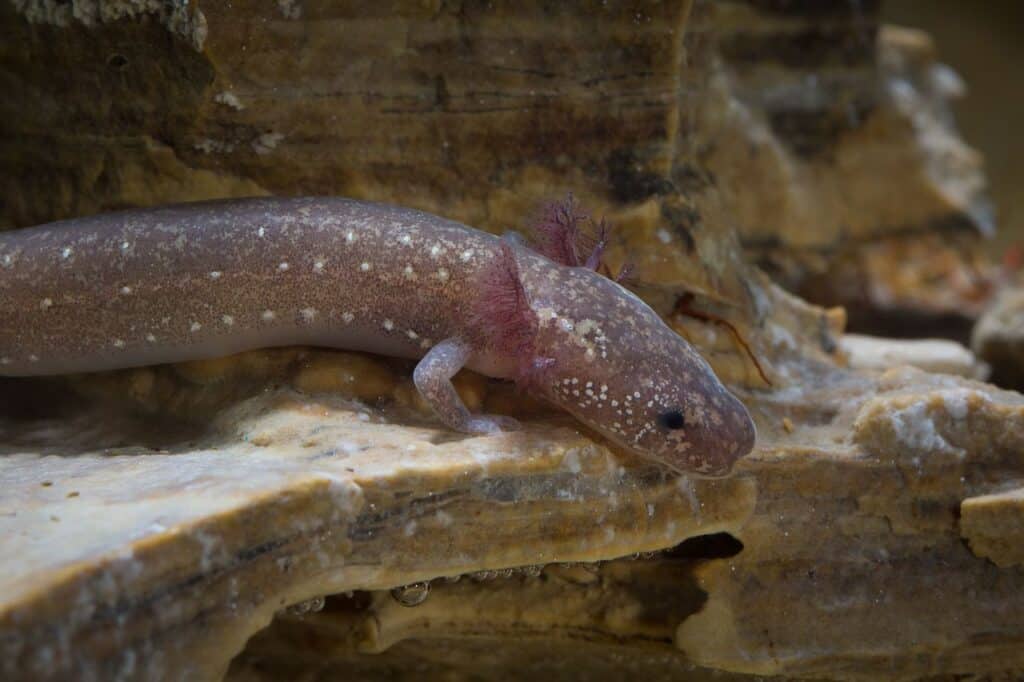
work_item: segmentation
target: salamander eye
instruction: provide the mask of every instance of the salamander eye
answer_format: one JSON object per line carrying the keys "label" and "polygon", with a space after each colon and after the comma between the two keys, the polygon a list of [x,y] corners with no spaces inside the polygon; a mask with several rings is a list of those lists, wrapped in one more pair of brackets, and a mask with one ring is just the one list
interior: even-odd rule
{"label": "salamander eye", "polygon": [[657,420],[659,425],[664,428],[672,430],[682,429],[686,426],[684,416],[680,410],[677,409],[664,412],[659,415]]}

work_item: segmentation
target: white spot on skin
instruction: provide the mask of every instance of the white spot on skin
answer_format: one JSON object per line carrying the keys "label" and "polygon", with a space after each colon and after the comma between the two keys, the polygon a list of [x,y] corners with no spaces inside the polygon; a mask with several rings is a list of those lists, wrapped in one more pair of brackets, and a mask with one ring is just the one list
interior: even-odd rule
{"label": "white spot on skin", "polygon": [[343,313],[342,318],[345,323],[351,323],[354,319],[354,315],[350,312],[347,312]]}
{"label": "white spot on skin", "polygon": [[407,264],[403,271],[404,276],[408,279],[413,280],[417,279],[417,276],[412,266]]}
{"label": "white spot on skin", "polygon": [[31,354],[33,355],[29,355],[29,361],[34,363],[39,361],[39,359],[37,355]]}
{"label": "white spot on skin", "polygon": [[385,329],[389,331],[393,330],[394,326],[394,325],[393,321],[389,319],[385,319],[383,323],[384,330]]}
{"label": "white spot on skin", "polygon": [[147,341],[151,343],[155,343],[157,340],[155,336],[151,333],[150,333],[145,336]]}
{"label": "white spot on skin", "polygon": [[289,266],[288,262],[281,262],[278,267],[278,269],[282,271],[286,271],[288,270],[290,266]]}
{"label": "white spot on skin", "polygon": [[464,262],[467,262],[472,259],[474,253],[475,252],[471,249],[463,251],[460,255],[460,259]]}
{"label": "white spot on skin", "polygon": [[318,273],[322,273],[324,269],[324,263],[321,259],[314,262],[313,268],[314,272]]}
{"label": "white spot on skin", "polygon": [[12,265],[13,261],[12,257],[9,254],[5,254],[0,262],[6,267],[10,267]]}
{"label": "white spot on skin", "polygon": [[406,333],[409,338],[413,340],[417,339],[418,338],[418,334],[414,331],[409,329]]}
{"label": "white spot on skin", "polygon": [[372,267],[370,263],[368,262],[364,262],[360,264],[360,270],[364,272],[369,271]]}
{"label": "white spot on skin", "polygon": [[261,319],[266,322],[273,321],[276,316],[273,310],[266,309],[261,315]]}
{"label": "white spot on skin", "polygon": [[266,231],[264,227],[260,227],[257,232],[258,236],[261,238],[265,236]]}
{"label": "white spot on skin", "polygon": [[209,273],[209,277],[214,280],[218,279],[222,276],[222,272],[220,271],[212,271]]}
{"label": "white spot on skin", "polygon": [[229,315],[222,315],[222,322],[227,326],[233,326],[234,322],[233,316]]}
{"label": "white spot on skin", "polygon": [[40,303],[40,308],[45,310],[49,308],[54,304],[50,298],[44,298]]}
{"label": "white spot on skin", "polygon": [[411,238],[408,234],[403,234],[399,239],[400,243],[404,245],[408,245],[411,244]]}
{"label": "white spot on skin", "polygon": [[421,341],[420,346],[421,348],[426,349],[432,347],[433,343],[430,339],[425,338]]}
{"label": "white spot on skin", "polygon": [[190,327],[190,331],[194,333],[195,332],[199,331],[202,327],[201,323],[196,322],[192,322],[191,326]]}
{"label": "white spot on skin", "polygon": [[131,248],[131,244],[127,241],[123,241],[121,245],[121,250],[123,251],[127,251]]}
{"label": "white spot on skin", "polygon": [[301,310],[300,312],[304,321],[308,322],[312,322],[316,316],[318,312],[315,308],[308,307]]}
{"label": "white spot on skin", "polygon": [[61,252],[61,256],[63,259],[67,259],[72,255],[73,251],[70,247],[64,247]]}
{"label": "white spot on skin", "polygon": [[10,358],[6,357],[0,357],[0,365],[7,365],[11,363],[11,362]]}
{"label": "white spot on skin", "polygon": [[442,251],[442,248],[436,244],[431,247],[429,252],[431,257],[435,259],[438,258]]}
{"label": "white spot on skin", "polygon": [[113,342],[113,346],[120,349],[125,347],[125,343],[123,340],[119,339],[115,339]]}
{"label": "white spot on skin", "polygon": [[125,295],[126,296],[131,294],[133,290],[130,286],[125,286],[120,289],[121,294]]}
{"label": "white spot on skin", "polygon": [[440,268],[436,273],[436,277],[442,282],[446,282],[449,278],[449,274],[448,270],[444,268]]}
{"label": "white spot on skin", "polygon": [[351,243],[355,242],[356,241],[356,237],[354,232],[350,230],[346,234],[345,238],[346,242]]}

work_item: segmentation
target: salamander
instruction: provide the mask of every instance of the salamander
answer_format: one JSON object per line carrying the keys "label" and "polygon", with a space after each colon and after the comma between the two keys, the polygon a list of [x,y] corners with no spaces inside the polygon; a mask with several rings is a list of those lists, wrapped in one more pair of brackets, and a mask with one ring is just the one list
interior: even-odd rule
{"label": "salamander", "polygon": [[102,214],[0,233],[0,375],[21,376],[90,372],[220,356],[252,349],[289,345],[313,345],[418,359],[413,378],[417,389],[447,428],[477,434],[517,428],[511,417],[470,413],[450,381],[463,366],[492,377],[515,380],[620,446],[682,472],[705,476],[722,476],[754,446],[755,427],[745,406],[723,386],[706,361],[634,293],[590,267],[557,261],[513,239],[501,238],[419,210],[345,198],[310,197],[221,200]]}

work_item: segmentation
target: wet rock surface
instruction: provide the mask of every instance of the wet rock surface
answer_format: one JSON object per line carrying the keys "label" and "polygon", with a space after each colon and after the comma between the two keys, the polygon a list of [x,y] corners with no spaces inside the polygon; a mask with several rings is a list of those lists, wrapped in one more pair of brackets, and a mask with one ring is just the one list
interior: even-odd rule
{"label": "wet rock surface", "polygon": [[969,380],[905,368],[870,377],[836,371],[827,387],[766,392],[755,399],[760,445],[728,480],[690,480],[613,451],[560,415],[536,413],[521,433],[471,438],[445,432],[396,398],[404,382],[374,405],[335,394],[309,395],[284,387],[232,402],[186,442],[161,441],[151,428],[148,446],[120,444],[150,421],[111,406],[82,408],[77,418],[26,418],[4,422],[2,527],[5,539],[3,646],[8,673],[39,678],[73,670],[79,677],[126,675],[218,677],[268,679],[354,670],[384,678],[393,671],[476,674],[489,669],[473,655],[484,640],[499,650],[489,662],[509,677],[542,670],[571,676],[561,661],[522,667],[514,653],[539,646],[574,649],[567,660],[600,649],[580,670],[702,675],[702,668],[746,674],[872,679],[882,674],[919,678],[934,665],[957,673],[1016,670],[1021,664],[1020,500],[1016,489],[1024,446],[1024,397]]}

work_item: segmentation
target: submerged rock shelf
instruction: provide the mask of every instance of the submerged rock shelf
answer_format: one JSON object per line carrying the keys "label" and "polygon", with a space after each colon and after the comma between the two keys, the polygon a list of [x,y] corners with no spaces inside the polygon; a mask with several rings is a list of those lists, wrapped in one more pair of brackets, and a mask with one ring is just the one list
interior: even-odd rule
{"label": "submerged rock shelf", "polygon": [[[732,672],[869,679],[881,673],[920,676],[936,665],[947,671],[1005,670],[1020,666],[1024,577],[1017,550],[1023,509],[1014,490],[1024,449],[1024,397],[964,379],[899,368],[870,378],[841,374],[828,389],[773,392],[759,404],[760,447],[729,480],[688,480],[612,452],[563,419],[531,419],[523,432],[487,437],[460,437],[422,425],[423,417],[393,404],[378,408],[338,397],[302,395],[283,388],[241,401],[215,417],[210,432],[154,449],[87,445],[122,439],[127,426],[91,413],[72,420],[23,422],[17,432],[7,425],[0,477],[5,493],[0,518],[6,548],[2,584],[4,661],[10,674],[111,677],[143,664],[150,675],[218,677],[251,636],[273,623],[244,649],[231,674],[375,666],[364,658],[405,642],[442,640],[459,655],[437,669],[470,665],[466,648],[482,638],[521,646],[540,638],[556,650],[578,640],[632,650],[649,665],[677,671],[696,665]],[[282,610],[328,594],[327,609]],[[391,591],[420,581],[432,581],[406,596]]]}

